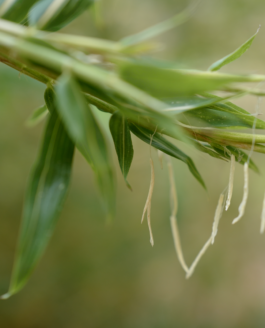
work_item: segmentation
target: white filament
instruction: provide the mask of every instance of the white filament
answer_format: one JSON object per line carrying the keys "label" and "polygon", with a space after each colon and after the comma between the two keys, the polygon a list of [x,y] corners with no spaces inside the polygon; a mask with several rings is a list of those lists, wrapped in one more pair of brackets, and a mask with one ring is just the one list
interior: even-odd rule
{"label": "white filament", "polygon": [[261,234],[264,233],[265,227],[265,195],[264,193],[263,205],[261,219],[261,223],[260,232]]}
{"label": "white filament", "polygon": [[150,242],[153,247],[154,245],[154,241],[151,226],[151,203],[154,186],[155,178],[153,161],[151,157],[150,159],[151,171],[151,178],[149,190],[146,202],[144,208],[142,216],[141,223],[143,222],[146,211],[147,211],[147,220],[149,229],[150,237]]}
{"label": "white filament", "polygon": [[159,160],[161,168],[162,170],[163,168],[163,152],[159,150],[157,150]]}
{"label": "white filament", "polygon": [[221,217],[224,203],[224,193],[222,193],[219,198],[217,206],[215,213],[213,225],[212,229],[212,233],[210,237],[204,245],[193,262],[188,271],[186,275],[187,280],[193,273],[195,269],[201,258],[209,247],[210,245],[214,243],[214,240],[217,233],[218,229],[219,222]]}
{"label": "white filament", "polygon": [[179,234],[176,217],[174,216],[170,216],[170,220],[172,233],[175,247],[176,253],[180,263],[185,272],[187,273],[189,270],[187,266],[183,255],[180,239]]}
{"label": "white filament", "polygon": [[248,173],[248,163],[245,163],[244,166],[244,181],[243,198],[241,204],[240,204],[238,209],[239,213],[237,217],[232,221],[232,224],[234,224],[240,220],[244,214],[245,213],[245,209],[248,197],[248,186],[249,182]]}
{"label": "white filament", "polygon": [[227,211],[230,205],[233,191],[234,174],[235,168],[235,156],[233,155],[231,155],[231,161],[230,172],[229,179],[228,192],[228,196],[226,202],[225,210]]}
{"label": "white filament", "polygon": [[220,219],[222,214],[224,199],[224,194],[222,193],[219,198],[218,204],[215,213],[214,220],[212,230],[212,239],[211,243],[213,244],[218,231],[218,227]]}
{"label": "white filament", "polygon": [[188,272],[188,268],[185,262],[182,250],[179,234],[176,216],[177,212],[178,203],[177,200],[177,194],[175,186],[174,176],[171,162],[168,159],[168,167],[170,186],[171,206],[171,213],[170,220],[172,233],[176,252],[178,258],[181,265],[185,272]]}
{"label": "white filament", "polygon": [[170,185],[170,190],[171,208],[171,216],[176,216],[178,208],[177,194],[176,190],[175,183],[174,175],[172,165],[170,159],[168,159],[168,169]]}
{"label": "white filament", "polygon": [[188,271],[186,275],[187,280],[192,274],[193,274],[194,270],[201,258],[204,254],[208,248],[211,244],[212,240],[212,235],[207,241],[195,259]]}

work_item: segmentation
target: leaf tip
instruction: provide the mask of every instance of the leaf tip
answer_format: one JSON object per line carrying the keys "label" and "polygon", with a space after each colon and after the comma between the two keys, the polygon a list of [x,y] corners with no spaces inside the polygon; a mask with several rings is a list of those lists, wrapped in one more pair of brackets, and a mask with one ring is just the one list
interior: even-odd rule
{"label": "leaf tip", "polygon": [[134,191],[133,190],[131,186],[127,180],[125,180],[126,185],[130,191]]}
{"label": "leaf tip", "polygon": [[5,300],[9,298],[10,298],[11,294],[8,292],[6,293],[1,296],[0,297],[1,300]]}

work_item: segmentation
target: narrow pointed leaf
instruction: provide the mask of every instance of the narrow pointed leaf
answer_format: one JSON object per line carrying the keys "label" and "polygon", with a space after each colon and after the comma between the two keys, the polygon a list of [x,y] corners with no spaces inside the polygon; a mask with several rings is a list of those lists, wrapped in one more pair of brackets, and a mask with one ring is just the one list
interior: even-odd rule
{"label": "narrow pointed leaf", "polygon": [[45,118],[48,113],[48,110],[46,105],[44,105],[33,111],[33,112],[27,120],[26,123],[27,126],[32,127],[39,123],[40,122]]}
{"label": "narrow pointed leaf", "polygon": [[168,99],[167,102],[170,106],[169,108],[165,109],[165,112],[168,112],[173,114],[177,114],[196,109],[212,106],[215,104],[220,103],[227,102],[228,100],[239,96],[244,94],[246,93],[241,92],[234,95],[225,97],[218,97],[214,96],[205,98],[205,97],[196,96],[192,96],[184,97],[186,96],[176,98],[174,99]]}
{"label": "narrow pointed leaf", "polygon": [[24,286],[44,251],[51,236],[66,196],[67,191],[70,179],[74,149],[74,145],[67,133],[62,122],[53,106],[50,110],[49,119],[47,124],[39,157],[32,171],[26,195],[22,219],[22,223],[17,252],[14,265],[11,283],[9,291],[3,298],[6,298],[17,292]]}
{"label": "narrow pointed leaf", "polygon": [[1,2],[0,3],[0,18],[20,23],[21,22],[25,19],[30,9],[38,0],[5,0]]}
{"label": "narrow pointed leaf", "polygon": [[[226,147],[235,157],[236,161],[243,165],[248,161],[248,154],[247,154],[243,151],[239,149],[232,146],[228,146]],[[260,172],[256,164],[255,163],[252,159],[249,159],[249,168],[256,172],[256,173],[260,173]]]}
{"label": "narrow pointed leaf", "polygon": [[196,140],[194,140],[194,146],[199,150],[210,155],[212,157],[217,158],[222,160],[226,160],[226,157],[221,154],[214,149],[213,150],[212,146],[207,143]]}
{"label": "narrow pointed leaf", "polygon": [[239,106],[233,107],[228,104],[223,104],[217,103],[211,107],[201,108],[194,110],[186,111],[185,113],[177,115],[178,120],[186,124],[194,126],[205,126],[223,128],[252,128],[252,127],[256,119],[256,129],[265,129],[265,122],[257,118],[249,113],[245,111],[239,111]]}
{"label": "narrow pointed leaf", "polygon": [[148,40],[168,31],[184,23],[189,19],[191,15],[194,10],[194,6],[190,6],[174,16],[164,21],[150,27],[140,32],[126,37],[120,40],[120,43],[124,46],[128,47]]}
{"label": "narrow pointed leaf", "polygon": [[254,75],[236,75],[214,72],[206,72],[194,70],[188,70],[176,69],[168,67],[163,67],[163,65],[151,64],[144,61],[128,61],[122,60],[117,63],[119,67],[119,73],[122,79],[136,86],[140,89],[158,98],[164,98],[175,97],[179,95],[193,95],[212,90],[220,89],[231,83],[238,82],[256,82],[261,81],[261,78]]}
{"label": "narrow pointed leaf", "polygon": [[[222,156],[230,160],[232,154],[234,155],[237,162],[243,165],[248,161],[248,155],[243,151],[242,150],[232,146],[223,146],[217,143],[213,142],[211,145],[215,151],[219,153]],[[249,168],[256,172],[256,173],[260,173],[258,168],[257,166],[251,158],[249,161]]]}
{"label": "narrow pointed leaf", "polygon": [[[203,93],[203,97],[204,96],[208,98],[214,98],[218,100],[218,102],[214,104],[213,108],[215,108],[215,106],[221,107],[225,109],[225,108],[227,109],[226,111],[234,113],[239,113],[243,114],[250,115],[250,113],[244,109],[240,107],[229,101],[222,102],[224,98],[216,96],[216,95],[211,94],[207,93]],[[241,93],[244,94],[244,92]],[[246,91],[245,95],[247,93]]]}
{"label": "narrow pointed leaf", "polygon": [[91,166],[95,173],[104,204],[105,210],[109,218],[113,218],[115,207],[115,192],[114,177],[111,158],[108,149],[108,147],[101,130],[86,100],[83,96],[78,85],[71,76],[67,74],[63,74],[58,80],[58,84],[56,86],[56,93],[59,112],[64,122],[70,136],[75,143],[77,147]]}
{"label": "narrow pointed leaf", "polygon": [[212,64],[209,68],[210,71],[214,71],[218,70],[225,65],[226,65],[237,59],[243,55],[250,47],[252,43],[257,35],[259,31],[259,28],[256,33],[242,45],[237,49],[233,52],[219,60]]}
{"label": "narrow pointed leaf", "polygon": [[201,176],[193,162],[192,159],[174,145],[158,133],[136,125],[130,122],[130,131],[134,134],[140,139],[150,145],[150,144],[154,147],[169,155],[178,159],[184,162],[188,167],[190,171],[200,184],[201,184],[205,190],[206,188],[205,184]]}
{"label": "narrow pointed leaf", "polygon": [[94,3],[94,0],[41,0],[33,7],[29,14],[29,21],[30,25],[36,26],[40,29],[52,31],[55,31],[60,29],[69,23],[84,12],[90,5]]}
{"label": "narrow pointed leaf", "polygon": [[131,187],[127,180],[127,176],[130,168],[133,157],[134,152],[131,137],[129,126],[126,119],[119,112],[115,112],[111,117],[109,123],[110,130],[112,135],[121,170],[123,174],[127,186],[131,189]]}

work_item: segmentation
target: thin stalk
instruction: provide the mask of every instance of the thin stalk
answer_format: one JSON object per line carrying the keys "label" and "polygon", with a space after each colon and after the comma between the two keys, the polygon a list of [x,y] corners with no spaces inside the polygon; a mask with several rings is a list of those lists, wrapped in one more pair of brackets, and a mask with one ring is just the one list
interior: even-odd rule
{"label": "thin stalk", "polygon": [[59,75],[66,70],[70,71],[76,77],[78,81],[86,85],[95,87],[100,89],[103,93],[108,91],[121,97],[135,102],[144,107],[149,116],[152,116],[158,120],[162,126],[167,125],[167,128],[173,136],[184,141],[185,139],[184,130],[176,123],[175,119],[163,113],[163,109],[167,107],[165,103],[151,96],[134,86],[122,80],[114,73],[92,65],[81,62],[71,57],[66,54],[35,43],[9,36],[0,32],[0,46],[8,50],[13,54],[17,54],[28,61],[55,72]]}
{"label": "thin stalk", "polygon": [[244,93],[256,96],[265,96],[265,92],[261,90],[257,89],[250,88],[236,87],[227,87],[222,91],[233,92],[244,92]]}
{"label": "thin stalk", "polygon": [[2,53],[0,53],[0,62],[26,75],[45,84],[52,83],[50,84],[54,83],[54,80],[47,76],[29,67],[17,60],[16,60],[9,56]]}
{"label": "thin stalk", "polygon": [[[252,144],[253,136],[253,134],[245,133],[232,132],[224,131],[220,129],[210,128],[199,128],[191,126],[185,126],[185,128],[189,131],[191,131],[197,135],[198,134],[212,138],[219,141],[230,141],[232,142]],[[255,143],[265,143],[265,135],[255,135]]]}
{"label": "thin stalk", "polygon": [[[234,142],[229,140],[223,139],[219,139],[218,142],[224,146],[233,146],[237,148],[248,150],[251,150],[252,144],[248,143],[238,142]],[[205,135],[196,133],[191,130],[188,131],[194,139],[207,142],[210,143],[214,141],[216,142],[217,140]],[[255,152],[264,153],[265,153],[265,146],[257,144],[255,144],[254,149]]]}
{"label": "thin stalk", "polygon": [[67,46],[80,49],[102,53],[119,53],[121,48],[120,44],[116,42],[89,37],[58,33],[48,33],[43,31],[39,31],[34,28],[30,27],[30,28],[8,21],[0,19],[0,32],[4,32],[14,36],[21,37],[33,37],[39,39],[53,42],[61,44]]}

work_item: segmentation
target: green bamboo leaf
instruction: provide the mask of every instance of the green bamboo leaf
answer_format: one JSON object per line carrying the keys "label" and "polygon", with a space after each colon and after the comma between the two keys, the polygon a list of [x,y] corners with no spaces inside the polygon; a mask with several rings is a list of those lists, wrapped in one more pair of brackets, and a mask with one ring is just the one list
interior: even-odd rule
{"label": "green bamboo leaf", "polygon": [[257,80],[257,76],[235,75],[216,72],[207,72],[192,70],[175,69],[171,67],[163,67],[163,64],[159,65],[159,63],[151,64],[145,61],[140,61],[118,60],[117,64],[119,68],[119,73],[122,79],[136,86],[140,89],[158,98],[167,98],[179,96],[199,94],[208,91],[222,88],[231,83],[238,82],[253,82]]}
{"label": "green bamboo leaf", "polygon": [[177,115],[178,120],[183,123],[188,125],[197,126],[202,126],[224,128],[252,128],[255,120],[256,120],[256,129],[265,129],[265,122],[261,120],[256,118],[248,112],[244,113],[226,104],[218,104],[208,108],[200,108],[195,110],[187,111],[184,113]]}
{"label": "green bamboo leaf", "polygon": [[109,123],[110,130],[112,135],[121,170],[123,174],[127,186],[131,189],[131,187],[127,180],[127,176],[130,168],[133,157],[134,152],[131,137],[129,126],[127,120],[117,110],[111,117]]}
{"label": "green bamboo leaf", "polygon": [[195,6],[193,3],[192,6],[190,6],[174,16],[164,21],[154,25],[140,32],[126,37],[120,40],[119,43],[123,46],[127,47],[132,46],[136,44],[141,43],[146,41],[170,30],[184,23],[190,18],[192,13],[194,12]]}
{"label": "green bamboo leaf", "polygon": [[[243,151],[242,150],[232,146],[223,146],[215,142],[214,141],[211,145],[215,151],[219,153],[222,156],[230,160],[232,154],[234,155],[237,162],[243,165],[248,161],[248,155]],[[259,170],[257,166],[252,159],[249,159],[249,168],[256,172],[256,173],[260,173]]]}
{"label": "green bamboo leaf", "polygon": [[38,0],[12,0],[14,1],[7,0],[3,0],[0,4],[0,18],[20,23],[21,22],[25,19],[30,9]]}
{"label": "green bamboo leaf", "polygon": [[171,156],[184,162],[188,167],[190,171],[200,184],[201,184],[205,190],[206,188],[205,184],[201,176],[193,162],[192,159],[174,145],[158,133],[142,127],[135,125],[137,124],[130,123],[129,125],[131,132],[137,136],[140,139],[150,145],[150,144],[154,147]]}
{"label": "green bamboo leaf", "polygon": [[166,112],[174,114],[179,114],[188,111],[201,108],[212,106],[215,104],[220,103],[226,102],[230,99],[236,98],[246,94],[242,92],[239,92],[231,96],[223,97],[217,97],[213,95],[212,97],[196,96],[198,95],[188,96],[184,96],[171,99],[168,99],[166,102],[171,106],[164,111]]}
{"label": "green bamboo leaf", "polygon": [[[235,157],[236,161],[243,165],[248,161],[248,155],[243,151],[242,150],[232,146],[228,146],[225,148],[229,150],[227,151],[232,153]],[[260,172],[257,166],[254,161],[250,158],[249,161],[249,168],[256,172],[256,173],[260,173]]]}
{"label": "green bamboo leaf", "polygon": [[48,113],[48,110],[46,105],[44,105],[33,111],[33,112],[29,117],[26,122],[26,125],[30,127],[32,127],[39,123],[40,122],[45,118]]}
{"label": "green bamboo leaf", "polygon": [[[224,103],[223,100],[224,98],[211,94],[207,93],[203,93],[203,96],[212,99],[214,98],[219,101],[218,102],[214,104],[213,108],[215,108],[215,104],[220,107],[228,109],[226,111],[234,113],[239,113],[244,114],[249,116],[250,114],[249,112],[231,102],[227,101],[227,99]],[[242,94],[245,95],[248,93],[242,90]],[[241,93],[239,90],[239,94]]]}
{"label": "green bamboo leaf", "polygon": [[55,90],[56,90],[58,109],[70,136],[73,140],[80,151],[94,170],[102,197],[104,202],[104,207],[108,217],[113,218],[115,207],[115,191],[114,176],[111,159],[106,142],[97,122],[93,115],[90,107],[87,103],[80,90],[78,85],[72,77],[68,74],[64,74],[58,79],[58,83]]}
{"label": "green bamboo leaf", "polygon": [[194,140],[194,145],[196,148],[202,152],[206,153],[212,157],[217,158],[222,160],[226,160],[226,157],[221,154],[214,149],[211,145],[205,142],[197,141],[199,140]]}
{"label": "green bamboo leaf", "polygon": [[69,138],[62,122],[53,106],[49,108],[50,112],[39,157],[32,171],[27,191],[22,218],[22,224],[17,252],[14,265],[11,283],[9,292],[1,298],[7,298],[21,289],[25,284],[43,253],[52,234],[66,196],[67,191],[69,184],[71,172],[74,149],[74,144]]}
{"label": "green bamboo leaf", "polygon": [[35,26],[39,29],[47,30],[51,31],[55,31],[60,29],[69,23],[83,13],[95,0],[41,0],[33,7],[29,13],[29,21],[30,25]]}
{"label": "green bamboo leaf", "polygon": [[208,70],[210,71],[214,71],[218,70],[225,65],[226,65],[237,59],[243,55],[250,47],[252,43],[257,35],[259,31],[260,27],[259,27],[256,33],[242,45],[237,49],[233,52],[219,60],[214,63],[210,66]]}

